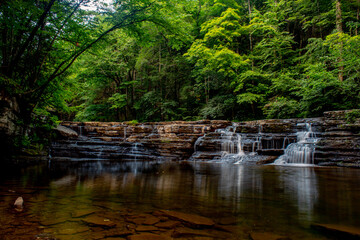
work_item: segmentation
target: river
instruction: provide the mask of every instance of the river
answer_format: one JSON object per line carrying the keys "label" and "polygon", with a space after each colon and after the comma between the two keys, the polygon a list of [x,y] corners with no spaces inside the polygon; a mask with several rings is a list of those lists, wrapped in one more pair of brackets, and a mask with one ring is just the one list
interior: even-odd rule
{"label": "river", "polygon": [[[330,224],[351,227],[360,226],[360,170],[344,168],[279,166],[273,165],[238,165],[221,163],[173,162],[140,161],[130,162],[92,161],[94,162],[69,162],[45,163],[27,167],[3,166],[0,171],[0,239],[124,239],[141,234],[155,234],[169,239],[173,237],[183,239],[254,239],[258,236],[278,236],[290,239],[327,239],[327,236],[313,228],[312,224]],[[216,226],[209,227],[189,225],[168,216],[159,215],[159,211],[168,210],[204,217],[213,220]],[[23,211],[15,211],[13,204],[20,195],[24,201]],[[178,224],[164,229],[157,224],[176,220]],[[152,222],[144,223],[132,219],[159,219]],[[106,224],[98,224],[91,220],[95,217],[102,219]],[[113,225],[107,225],[110,221]]]}

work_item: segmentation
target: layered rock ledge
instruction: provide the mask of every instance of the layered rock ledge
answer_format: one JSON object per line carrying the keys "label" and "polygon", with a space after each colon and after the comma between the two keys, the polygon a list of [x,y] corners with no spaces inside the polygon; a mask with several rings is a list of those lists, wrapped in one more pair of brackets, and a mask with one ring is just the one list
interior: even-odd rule
{"label": "layered rock ledge", "polygon": [[[256,154],[272,161],[284,153],[284,149],[290,144],[297,141],[298,133],[307,124],[311,125],[312,130],[319,140],[314,151],[314,164],[325,165],[359,167],[360,163],[360,119],[349,119],[349,111],[341,111],[325,112],[324,117],[303,119],[282,119],[262,120],[234,123],[229,121],[207,120],[188,122],[181,121],[144,123],[133,124],[129,122],[62,122],[62,126],[71,129],[77,133],[78,137],[73,133],[71,138],[63,135],[52,144],[51,155],[59,160],[73,159],[82,160],[96,159],[129,160],[152,160],[162,158],[170,160],[186,160],[190,158],[194,160],[211,160],[222,156],[225,140],[230,142],[228,151],[242,151]],[[227,129],[231,134],[226,134],[218,129]]]}
{"label": "layered rock ledge", "polygon": [[130,160],[142,158],[145,159],[153,159],[160,156],[170,160],[181,160],[189,158],[192,154],[194,150],[194,144],[197,139],[205,134],[231,125],[231,121],[215,121],[204,120],[200,121],[187,122],[181,121],[132,124],[128,122],[63,122],[61,125],[77,132],[80,136],[75,139],[65,138],[55,141],[52,147],[51,156],[60,159],[72,158],[89,159],[120,159]]}

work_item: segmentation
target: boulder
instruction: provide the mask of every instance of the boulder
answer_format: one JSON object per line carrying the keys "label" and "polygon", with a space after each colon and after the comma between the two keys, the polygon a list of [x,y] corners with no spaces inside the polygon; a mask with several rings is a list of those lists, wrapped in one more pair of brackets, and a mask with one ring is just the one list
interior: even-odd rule
{"label": "boulder", "polygon": [[23,205],[24,201],[22,197],[18,197],[15,202],[14,204],[15,210],[20,211],[24,210],[23,209]]}
{"label": "boulder", "polygon": [[78,133],[73,130],[69,128],[64,126],[58,125],[55,129],[62,137],[67,138],[77,138],[79,136]]}

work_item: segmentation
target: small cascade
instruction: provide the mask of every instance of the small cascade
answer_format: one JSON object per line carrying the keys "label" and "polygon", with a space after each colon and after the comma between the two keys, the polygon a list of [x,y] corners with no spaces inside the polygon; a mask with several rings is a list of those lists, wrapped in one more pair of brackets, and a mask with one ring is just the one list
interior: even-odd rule
{"label": "small cascade", "polygon": [[245,156],[243,149],[242,137],[240,133],[235,133],[236,128],[235,127],[231,127],[221,131],[221,137],[220,141],[221,149],[221,156],[219,160],[225,162],[241,161],[243,156]]}
{"label": "small cascade", "polygon": [[123,140],[125,143],[127,136],[127,130],[126,132],[127,128],[128,127],[124,127],[124,136]]}
{"label": "small cascade", "polygon": [[[303,130],[296,133],[297,138],[297,142],[289,144],[284,151],[284,154],[277,159],[274,164],[278,165],[289,164],[314,164],[314,156],[316,144],[319,140],[316,135],[313,131],[311,123],[298,123],[297,126],[303,128]],[[286,137],[284,140],[284,147],[285,145]]]}
{"label": "small cascade", "polygon": [[79,126],[79,135],[80,137],[83,136],[83,126]]}
{"label": "small cascade", "polygon": [[[284,153],[285,148],[292,143],[297,142],[296,137],[294,134],[286,132],[275,133],[269,132],[279,126],[277,125],[273,126],[266,125],[262,123],[257,123],[253,125],[245,125],[242,123],[233,123],[233,125],[223,129],[218,129],[213,132],[208,133],[198,138],[194,145],[194,153],[191,158],[193,160],[199,160],[214,161],[241,164],[263,164],[268,162],[272,163],[276,157]],[[294,127],[298,128],[295,123]]]}
{"label": "small cascade", "polygon": [[200,142],[203,140],[204,136],[200,136],[202,137],[199,137],[196,141],[194,145],[194,151],[195,153],[198,149]]}
{"label": "small cascade", "polygon": [[134,157],[135,162],[137,159],[136,160],[138,153],[139,155],[139,152],[138,147],[139,143],[135,143],[131,151],[131,153]]}
{"label": "small cascade", "polygon": [[[79,133],[78,131],[79,138],[80,140],[84,140],[87,139],[87,138],[84,133],[84,126],[79,126],[78,129]],[[77,144],[76,142],[75,144]]]}
{"label": "small cascade", "polygon": [[209,159],[219,162],[233,163],[237,164],[250,162],[255,161],[259,158],[257,152],[255,151],[261,147],[261,137],[253,134],[245,134],[236,132],[237,127],[234,123],[233,125],[228,127],[224,129],[217,129],[214,133],[210,133],[198,138],[194,145],[194,153],[192,157],[193,160],[200,159]]}
{"label": "small cascade", "polygon": [[255,140],[252,145],[252,152],[255,152],[257,150],[261,150],[262,148],[262,132],[263,126],[261,125],[259,125],[258,129],[258,133],[255,139]]}

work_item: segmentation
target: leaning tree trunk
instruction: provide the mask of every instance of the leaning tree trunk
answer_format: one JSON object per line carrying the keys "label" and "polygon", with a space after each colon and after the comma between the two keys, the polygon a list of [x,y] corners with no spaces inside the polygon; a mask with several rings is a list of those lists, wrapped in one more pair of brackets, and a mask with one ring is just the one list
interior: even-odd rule
{"label": "leaning tree trunk", "polygon": [[[336,27],[339,34],[343,33],[342,18],[342,13],[341,4],[340,0],[336,0]],[[341,82],[343,81],[344,75],[343,77],[344,72],[343,59],[342,55],[343,53],[343,43],[341,40],[340,45],[340,55],[338,59],[339,69],[339,73],[338,77]]]}

